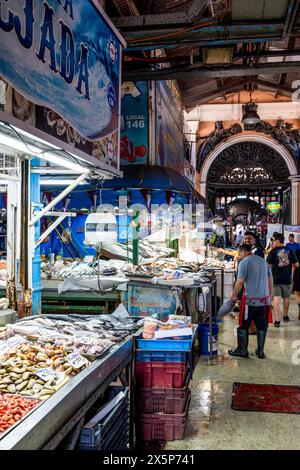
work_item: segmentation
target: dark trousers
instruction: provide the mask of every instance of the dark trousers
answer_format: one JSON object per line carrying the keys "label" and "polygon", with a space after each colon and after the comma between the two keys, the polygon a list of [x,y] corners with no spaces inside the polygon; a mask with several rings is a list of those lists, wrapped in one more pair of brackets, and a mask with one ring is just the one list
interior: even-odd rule
{"label": "dark trousers", "polygon": [[245,318],[245,312],[243,315],[242,329],[244,329],[248,330],[250,325],[253,320],[255,324],[257,329],[258,330],[267,330],[268,328],[268,315],[269,307],[267,306],[262,306],[258,307],[252,306],[248,306],[248,317],[246,321]]}

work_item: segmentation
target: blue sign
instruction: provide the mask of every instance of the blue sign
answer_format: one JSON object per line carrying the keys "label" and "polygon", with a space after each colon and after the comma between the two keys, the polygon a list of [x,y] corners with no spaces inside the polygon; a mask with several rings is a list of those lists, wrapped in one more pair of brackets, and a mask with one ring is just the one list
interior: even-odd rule
{"label": "blue sign", "polygon": [[176,297],[175,293],[171,289],[160,286],[142,286],[131,284],[127,286],[129,287],[125,295],[127,302],[127,309],[132,316],[146,316],[155,314],[162,320],[167,320],[169,316],[175,314],[177,306]]}
{"label": "blue sign", "polygon": [[147,164],[148,158],[148,125],[149,121],[148,114],[148,86],[147,82],[140,81],[138,82],[125,82],[122,86],[122,93],[121,112],[122,116],[121,127],[120,160],[121,165]]}
{"label": "blue sign", "polygon": [[157,81],[155,85],[156,87],[156,164],[159,166],[173,169],[183,176],[184,174],[184,150],[182,133],[183,133],[182,109],[180,93],[175,81]]}
{"label": "blue sign", "polygon": [[65,120],[85,138],[91,141],[98,140],[117,131],[119,126],[120,71],[122,48],[122,38],[106,17],[103,11],[90,0],[7,0],[0,2],[0,75],[29,100],[36,104],[50,108]]}
{"label": "blue sign", "polygon": [[129,216],[121,215],[119,216],[118,217],[118,242],[123,243],[127,243],[127,242],[132,240],[133,236],[133,230],[131,224],[131,219]]}

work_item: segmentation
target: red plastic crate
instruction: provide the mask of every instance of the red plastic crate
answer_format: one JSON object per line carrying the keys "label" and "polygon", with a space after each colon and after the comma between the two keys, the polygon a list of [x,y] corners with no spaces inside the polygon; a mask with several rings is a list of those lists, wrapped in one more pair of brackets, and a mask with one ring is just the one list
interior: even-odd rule
{"label": "red plastic crate", "polygon": [[190,403],[190,394],[189,394],[185,409],[182,414],[174,414],[172,415],[155,413],[153,414],[137,414],[137,424],[138,436],[144,441],[170,441],[183,439],[185,434],[187,421],[187,416]]}
{"label": "red plastic crate", "polygon": [[136,376],[137,384],[144,387],[167,388],[180,388],[184,386],[185,381],[188,371],[188,366],[183,363],[150,362],[136,362]]}
{"label": "red plastic crate", "polygon": [[136,404],[138,412],[145,413],[153,413],[176,414],[180,414],[184,413],[187,400],[190,395],[190,391],[187,385],[182,388],[175,388],[165,389],[142,387],[138,388],[136,395]]}

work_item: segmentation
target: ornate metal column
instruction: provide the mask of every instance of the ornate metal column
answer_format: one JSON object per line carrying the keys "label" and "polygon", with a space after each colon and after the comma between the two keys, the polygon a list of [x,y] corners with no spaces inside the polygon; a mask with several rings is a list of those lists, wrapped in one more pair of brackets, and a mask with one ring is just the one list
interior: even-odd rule
{"label": "ornate metal column", "polygon": [[300,225],[300,205],[299,201],[300,195],[300,175],[298,175],[290,178],[292,187],[291,200],[292,198],[292,225]]}

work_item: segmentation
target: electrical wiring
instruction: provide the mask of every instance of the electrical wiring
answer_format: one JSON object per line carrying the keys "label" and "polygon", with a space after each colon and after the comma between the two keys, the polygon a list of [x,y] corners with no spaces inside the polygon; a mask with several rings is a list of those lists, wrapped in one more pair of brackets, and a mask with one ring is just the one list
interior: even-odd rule
{"label": "electrical wiring", "polygon": [[205,20],[205,21],[185,28],[181,28],[177,30],[157,36],[147,37],[148,38],[132,39],[127,41],[128,44],[135,43],[133,44],[143,43],[154,40],[157,40],[169,37],[175,36],[182,33],[190,31],[197,28],[201,28],[207,26],[211,26],[219,23],[220,19],[224,19],[224,16],[219,16],[221,17],[214,18],[210,21]]}
{"label": "electrical wiring", "polygon": [[[129,62],[155,62],[159,63],[164,59],[165,61],[170,60],[174,58],[178,58],[178,54],[170,54],[165,57],[145,58],[128,56],[127,54],[124,54],[124,59],[127,58],[125,59]],[[193,48],[190,48],[186,50],[186,53],[190,52]]]}

